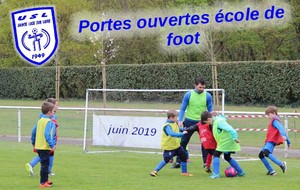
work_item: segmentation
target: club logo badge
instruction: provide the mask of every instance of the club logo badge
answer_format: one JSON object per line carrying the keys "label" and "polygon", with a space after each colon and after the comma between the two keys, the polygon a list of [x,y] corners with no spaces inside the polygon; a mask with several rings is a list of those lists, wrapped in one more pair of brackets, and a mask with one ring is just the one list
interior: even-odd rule
{"label": "club logo badge", "polygon": [[37,66],[40,66],[47,62],[55,53],[58,47],[58,34],[57,30],[55,12],[54,7],[37,7],[35,8],[31,8],[19,10],[11,13],[14,38],[15,46],[18,52],[24,59]]}

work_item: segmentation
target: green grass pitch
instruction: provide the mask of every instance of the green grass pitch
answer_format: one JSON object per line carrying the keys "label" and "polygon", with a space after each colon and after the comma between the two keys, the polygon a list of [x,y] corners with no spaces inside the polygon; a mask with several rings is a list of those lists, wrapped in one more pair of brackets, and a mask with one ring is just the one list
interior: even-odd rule
{"label": "green grass pitch", "polygon": [[[124,190],[171,189],[175,190],[184,189],[212,189],[216,190],[230,189],[277,190],[275,189],[288,190],[299,189],[300,182],[299,171],[300,167],[298,159],[287,158],[288,168],[287,173],[283,174],[278,166],[274,166],[278,174],[277,176],[266,176],[266,170],[260,161],[240,161],[239,163],[246,173],[246,177],[239,177],[229,178],[225,177],[223,171],[229,165],[225,162],[221,162],[222,177],[219,179],[209,179],[209,174],[206,174],[202,168],[201,157],[191,157],[191,163],[188,164],[188,171],[195,175],[192,177],[185,177],[180,175],[180,170],[170,168],[171,164],[166,165],[159,173],[157,177],[151,177],[149,174],[162,158],[162,154],[146,154],[123,152],[95,154],[91,154],[83,153],[82,147],[71,145],[59,145],[55,154],[55,161],[53,170],[57,175],[50,177],[54,184],[52,189],[61,190],[86,190],[90,189],[115,190]],[[0,141],[0,161],[1,165],[0,176],[0,189],[6,190],[17,189],[27,190],[38,189],[39,179],[39,164],[34,168],[35,174],[33,177],[27,175],[24,165],[36,155],[32,152],[30,143],[5,142]]]}

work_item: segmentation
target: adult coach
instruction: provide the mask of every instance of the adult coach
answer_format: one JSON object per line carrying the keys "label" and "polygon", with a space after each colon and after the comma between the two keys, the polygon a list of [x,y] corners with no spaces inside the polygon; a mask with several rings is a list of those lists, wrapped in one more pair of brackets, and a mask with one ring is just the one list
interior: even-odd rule
{"label": "adult coach", "polygon": [[[205,91],[204,92],[206,85],[206,81],[202,78],[196,78],[194,82],[194,90],[187,92],[184,96],[182,102],[178,119],[178,126],[188,127],[196,124],[200,121],[202,112],[207,111],[212,112],[213,110],[213,103],[211,94]],[[181,138],[181,146],[186,150],[187,145],[190,139],[194,132],[195,131],[192,131],[185,135]],[[201,144],[202,157],[203,159],[204,166],[205,168],[206,158],[208,154],[208,153]],[[178,156],[176,160],[177,161],[173,164],[172,168],[180,168],[180,160]],[[183,122],[184,114],[185,118]],[[185,116],[185,111],[186,111],[186,115]]]}

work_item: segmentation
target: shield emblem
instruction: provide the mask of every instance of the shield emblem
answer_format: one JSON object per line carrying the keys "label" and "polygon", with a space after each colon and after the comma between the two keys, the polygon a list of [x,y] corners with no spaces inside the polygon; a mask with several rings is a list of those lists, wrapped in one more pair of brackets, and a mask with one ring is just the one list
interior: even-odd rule
{"label": "shield emblem", "polygon": [[19,10],[11,13],[12,21],[12,27],[13,29],[15,46],[18,52],[24,59],[37,66],[43,65],[45,63],[54,55],[58,47],[58,34],[57,30],[55,12],[54,7],[37,7],[35,8],[31,8]]}

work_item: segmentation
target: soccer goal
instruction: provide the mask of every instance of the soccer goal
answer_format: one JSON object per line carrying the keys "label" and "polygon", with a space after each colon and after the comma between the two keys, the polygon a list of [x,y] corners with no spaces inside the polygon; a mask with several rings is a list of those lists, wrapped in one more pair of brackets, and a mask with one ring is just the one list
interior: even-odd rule
{"label": "soccer goal", "polygon": [[[190,90],[174,89],[91,89],[87,89],[86,94],[85,113],[83,150],[90,153],[99,152],[124,151],[135,151],[152,152],[155,150],[160,149],[160,142],[162,131],[162,127],[166,120],[166,110],[173,109],[179,110],[184,93]],[[206,91],[212,94],[213,91],[218,91],[221,104],[220,112],[224,113],[225,90],[221,89],[206,89]]]}

